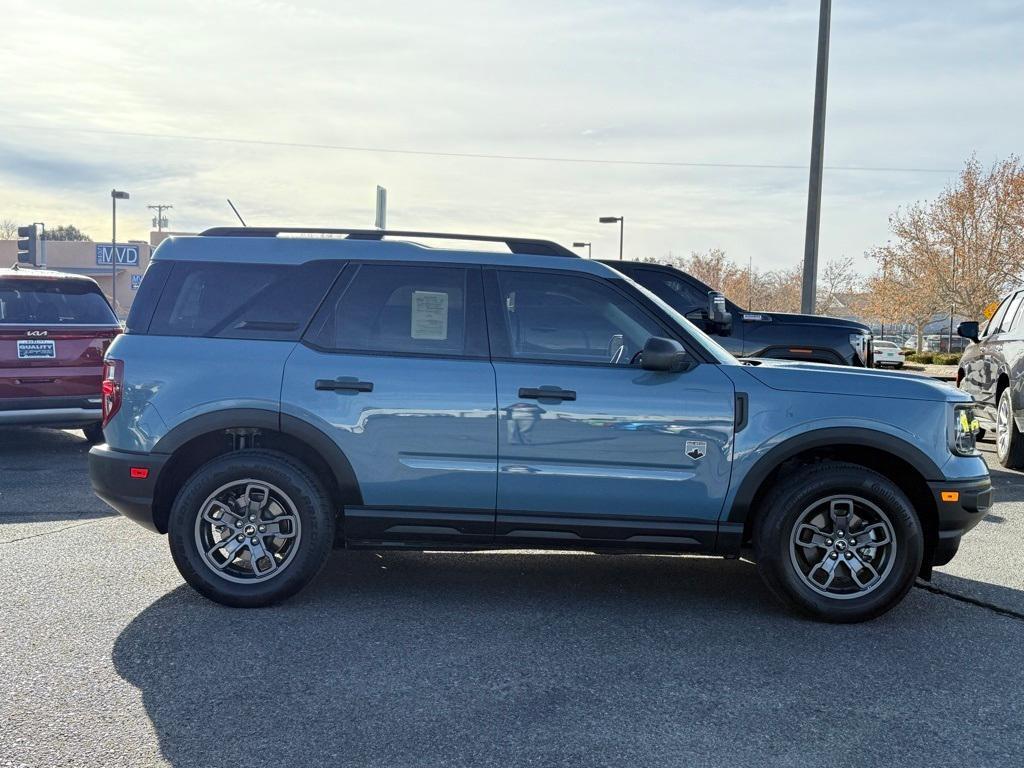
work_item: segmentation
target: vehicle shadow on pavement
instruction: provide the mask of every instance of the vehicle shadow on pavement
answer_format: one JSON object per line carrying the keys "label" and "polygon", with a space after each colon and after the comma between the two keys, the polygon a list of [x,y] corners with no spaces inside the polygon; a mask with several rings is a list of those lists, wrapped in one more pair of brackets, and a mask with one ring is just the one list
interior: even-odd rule
{"label": "vehicle shadow on pavement", "polygon": [[[181,586],[153,603],[128,625],[115,642],[113,657],[118,675],[139,689],[165,758],[174,766],[295,765],[763,765],[805,765],[810,753],[830,764],[934,765],[968,753],[979,764],[993,764],[1024,743],[1021,733],[1003,728],[1024,683],[1024,668],[999,653],[978,653],[978,648],[1009,649],[1024,643],[1024,623],[915,588],[897,610],[871,623],[853,626],[824,625],[793,617],[774,604],[750,563],[706,558],[538,553],[476,553],[338,552],[312,587],[281,607],[256,610],[227,610]],[[822,691],[839,686],[847,693],[838,728],[835,698]]]}

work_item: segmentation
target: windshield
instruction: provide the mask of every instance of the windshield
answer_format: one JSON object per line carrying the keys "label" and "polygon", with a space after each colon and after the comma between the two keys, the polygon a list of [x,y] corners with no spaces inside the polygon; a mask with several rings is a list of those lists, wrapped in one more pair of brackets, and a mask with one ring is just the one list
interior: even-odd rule
{"label": "windshield", "polygon": [[97,286],[90,282],[80,280],[26,279],[0,279],[0,325],[114,325],[116,321],[110,308]]}
{"label": "windshield", "polygon": [[679,325],[683,327],[705,351],[722,364],[740,364],[736,358],[707,334],[691,322],[687,318],[645,287],[623,275],[623,278],[657,305]]}

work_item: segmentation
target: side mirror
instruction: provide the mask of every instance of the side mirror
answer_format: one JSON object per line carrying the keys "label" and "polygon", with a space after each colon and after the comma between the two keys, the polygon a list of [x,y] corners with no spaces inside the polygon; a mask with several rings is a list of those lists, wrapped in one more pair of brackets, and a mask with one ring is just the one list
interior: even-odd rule
{"label": "side mirror", "polygon": [[640,359],[641,367],[645,370],[667,372],[679,372],[687,369],[689,363],[687,354],[683,346],[675,340],[658,337],[652,337],[645,343]]}
{"label": "side mirror", "polygon": [[979,339],[979,323],[976,321],[965,321],[958,324],[957,331],[958,336],[965,338],[973,342],[977,343]]}
{"label": "side mirror", "polygon": [[732,317],[727,308],[724,295],[718,291],[708,291],[708,320],[721,334],[728,335],[731,331]]}

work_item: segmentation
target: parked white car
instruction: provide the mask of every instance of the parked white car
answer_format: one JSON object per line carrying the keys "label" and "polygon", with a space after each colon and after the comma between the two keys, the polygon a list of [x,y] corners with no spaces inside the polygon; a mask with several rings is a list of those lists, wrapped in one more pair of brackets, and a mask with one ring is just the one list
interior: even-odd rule
{"label": "parked white car", "polygon": [[905,355],[898,345],[893,342],[881,340],[876,340],[873,345],[874,351],[874,362],[876,367],[885,367],[902,368],[905,362]]}

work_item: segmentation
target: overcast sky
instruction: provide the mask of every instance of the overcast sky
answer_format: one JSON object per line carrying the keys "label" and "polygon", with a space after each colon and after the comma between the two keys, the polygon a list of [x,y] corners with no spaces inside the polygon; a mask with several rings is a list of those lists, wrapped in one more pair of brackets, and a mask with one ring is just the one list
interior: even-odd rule
{"label": "overcast sky", "polygon": [[[624,215],[627,259],[717,247],[765,269],[793,265],[802,259],[818,9],[818,0],[783,2],[576,2],[328,2],[171,0],[160,3],[0,0],[0,218],[76,224],[97,240],[110,240],[110,188],[126,189],[133,197],[119,207],[119,237],[146,238],[154,203],[171,203],[171,229],[188,230],[235,222],[224,198],[232,198],[249,224],[371,226],[376,183],[388,187],[390,227],[526,235],[594,241],[594,256],[617,256],[617,228],[596,223],[600,215]],[[946,172],[826,170],[821,243],[823,257],[856,256],[887,238],[887,216],[901,203],[936,195],[973,151],[985,163],[1021,151],[1024,126],[1024,2],[834,0],[826,145],[827,166],[942,170]],[[605,160],[798,166],[787,168],[632,165],[450,157],[302,147],[287,144]]]}

